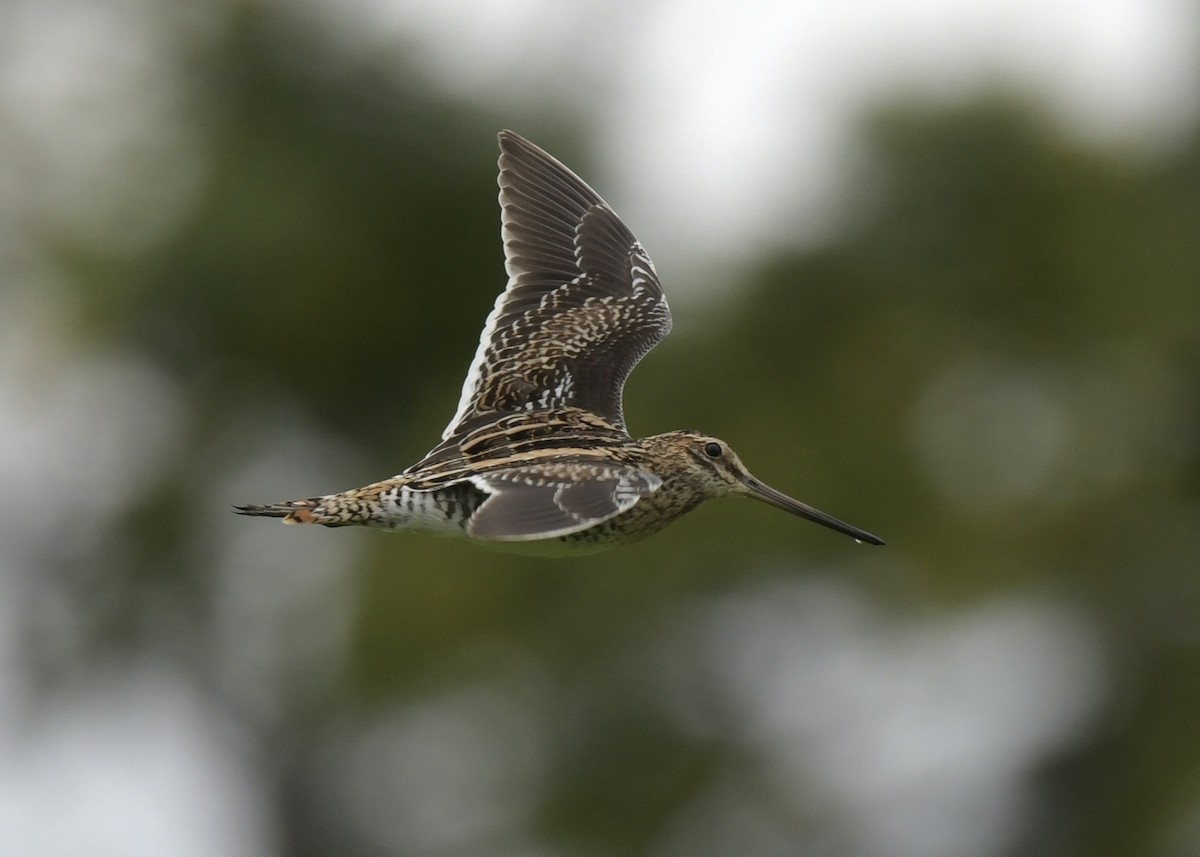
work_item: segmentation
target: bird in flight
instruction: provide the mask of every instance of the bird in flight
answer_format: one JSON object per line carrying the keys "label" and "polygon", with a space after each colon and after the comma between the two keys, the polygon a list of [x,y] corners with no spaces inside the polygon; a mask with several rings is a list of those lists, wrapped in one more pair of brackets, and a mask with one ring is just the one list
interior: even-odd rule
{"label": "bird in flight", "polygon": [[651,258],[610,206],[587,184],[554,157],[514,132],[500,132],[499,193],[507,284],[487,318],[455,412],[438,443],[423,459],[392,478],[343,492],[271,504],[235,506],[238,515],[282,518],[285,523],[414,530],[466,538],[502,550],[549,555],[602,550],[648,537],[706,501],[728,494],[754,498],[869,544],[883,545],[883,540],[779,492],[752,476],[724,440],[687,429],[635,439],[626,429],[622,406],[622,389],[633,367],[672,329],[671,315]]}

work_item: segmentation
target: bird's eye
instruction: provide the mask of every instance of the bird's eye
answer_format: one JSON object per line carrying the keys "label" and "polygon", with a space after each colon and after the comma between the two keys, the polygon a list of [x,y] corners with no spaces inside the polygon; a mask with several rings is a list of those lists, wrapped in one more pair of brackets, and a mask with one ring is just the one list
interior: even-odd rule
{"label": "bird's eye", "polygon": [[723,452],[722,447],[718,442],[707,442],[704,447],[705,454],[711,458],[720,458]]}

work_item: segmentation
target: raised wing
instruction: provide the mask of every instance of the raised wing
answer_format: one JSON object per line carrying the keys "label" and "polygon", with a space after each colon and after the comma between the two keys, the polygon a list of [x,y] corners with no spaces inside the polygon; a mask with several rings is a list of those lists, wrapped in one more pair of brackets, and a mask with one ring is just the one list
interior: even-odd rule
{"label": "raised wing", "polygon": [[479,539],[503,541],[539,540],[558,537],[585,530],[631,508],[640,500],[656,491],[663,484],[658,476],[638,468],[613,462],[561,462],[537,463],[490,471],[468,478],[473,485],[488,495],[472,516],[466,527],[468,534]]}
{"label": "raised wing", "polygon": [[500,201],[508,283],[487,319],[474,360],[468,372],[457,411],[442,435],[444,439],[454,435],[465,421],[480,414],[569,407],[583,408],[599,415],[624,432],[621,397],[624,383],[637,362],[671,330],[671,316],[652,262],[634,236],[598,194],[560,162],[514,132],[500,132]]}

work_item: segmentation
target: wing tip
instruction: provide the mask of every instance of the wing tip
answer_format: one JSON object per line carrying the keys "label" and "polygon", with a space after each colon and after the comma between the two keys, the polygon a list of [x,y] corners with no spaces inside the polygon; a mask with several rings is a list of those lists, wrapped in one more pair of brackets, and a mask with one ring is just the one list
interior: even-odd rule
{"label": "wing tip", "polygon": [[547,154],[542,149],[522,135],[509,129],[504,129],[497,133],[497,139],[502,157],[506,155],[510,157],[529,152]]}

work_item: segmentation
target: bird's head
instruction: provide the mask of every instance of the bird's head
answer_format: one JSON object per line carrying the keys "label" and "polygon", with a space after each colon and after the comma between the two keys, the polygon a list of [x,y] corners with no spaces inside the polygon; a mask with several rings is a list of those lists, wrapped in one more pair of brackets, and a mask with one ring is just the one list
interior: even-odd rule
{"label": "bird's head", "polygon": [[670,446],[671,457],[684,467],[689,476],[712,498],[730,494],[748,496],[850,536],[861,542],[876,545],[886,544],[883,540],[788,496],[764,483],[752,475],[727,443],[716,437],[693,431],[675,431],[654,438]]}

